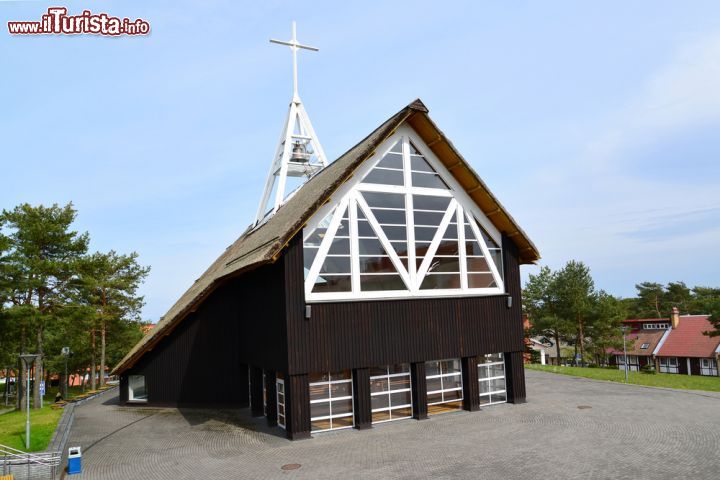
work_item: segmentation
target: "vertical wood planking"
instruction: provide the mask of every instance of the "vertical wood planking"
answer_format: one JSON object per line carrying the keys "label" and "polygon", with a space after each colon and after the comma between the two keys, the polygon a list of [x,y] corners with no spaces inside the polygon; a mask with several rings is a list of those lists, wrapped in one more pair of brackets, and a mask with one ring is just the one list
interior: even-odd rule
{"label": "vertical wood planking", "polygon": [[263,405],[263,373],[262,369],[256,366],[250,366],[250,402],[251,412],[253,416],[264,416]]}
{"label": "vertical wood planking", "polygon": [[428,415],[427,396],[427,389],[426,370],[424,362],[415,362],[411,364],[411,386],[412,396],[413,418],[420,420],[427,419]]}
{"label": "vertical wood planking", "polygon": [[479,385],[478,378],[477,356],[471,357],[462,357],[461,361],[462,369],[463,393],[463,409],[469,411],[476,411],[480,409]]}
{"label": "vertical wood planking", "polygon": [[148,392],[148,405],[169,406],[248,406],[249,402],[247,364],[282,371],[287,369],[287,348],[285,314],[285,300],[283,291],[284,263],[281,259],[278,263],[254,270],[217,288],[203,303],[123,375],[145,375]]}
{"label": "vertical wood planking", "polygon": [[511,352],[505,354],[506,385],[508,402],[513,403],[525,403],[526,397],[525,381],[523,357],[523,352]]}
{"label": "vertical wood planking", "polygon": [[353,369],[353,382],[354,412],[355,428],[361,430],[371,428],[372,424],[371,402],[370,381],[370,372],[368,368]]}
{"label": "vertical wood planking", "polygon": [[286,376],[285,386],[286,392],[286,433],[288,438],[293,440],[306,438],[310,438],[310,410],[309,383],[307,374]]}
{"label": "vertical wood planking", "polygon": [[268,426],[277,426],[277,395],[276,372],[272,370],[266,370],[265,373],[266,408],[266,415]]}
{"label": "vertical wood planking", "polygon": [[301,236],[297,235],[290,243],[285,258],[289,370],[291,374],[329,371],[449,358],[469,357],[489,353],[520,351],[524,350],[521,310],[521,293],[517,249],[509,238],[504,237],[504,273],[507,292],[513,299],[511,308],[507,308],[507,295],[475,297],[361,301],[311,304],[312,313],[310,320],[297,313],[304,310],[304,285]]}

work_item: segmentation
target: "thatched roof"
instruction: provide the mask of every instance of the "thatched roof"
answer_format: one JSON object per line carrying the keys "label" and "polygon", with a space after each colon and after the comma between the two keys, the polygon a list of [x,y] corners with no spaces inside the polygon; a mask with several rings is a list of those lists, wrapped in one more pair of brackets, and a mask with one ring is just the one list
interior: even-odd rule
{"label": "thatched roof", "polygon": [[425,105],[418,99],[391,117],[365,138],[309,180],[259,228],[246,230],[194,283],[170,309],[154,329],[147,334],[123,359],[113,370],[113,374],[120,374],[136,363],[139,358],[173,330],[182,320],[199,307],[206,297],[227,280],[262,265],[275,261],[289,242],[310,218],[355,171],[365,160],[372,156],[376,148],[402,124],[407,123],[414,128],[500,231],[505,232],[518,246],[522,263],[532,263],[540,258],[537,249],[495,198],[475,173],[430,119]]}

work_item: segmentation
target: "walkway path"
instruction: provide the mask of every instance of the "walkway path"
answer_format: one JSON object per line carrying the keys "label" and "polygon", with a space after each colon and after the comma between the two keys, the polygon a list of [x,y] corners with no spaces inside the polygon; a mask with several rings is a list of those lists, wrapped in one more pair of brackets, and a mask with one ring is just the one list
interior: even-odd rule
{"label": "walkway path", "polygon": [[[249,418],[248,412],[118,407],[117,398],[106,395],[77,408],[75,424],[69,445],[82,445],[84,474],[70,477],[77,480],[100,479],[246,479],[286,478],[309,479],[372,478],[509,479],[546,478],[569,479],[715,479],[720,477],[720,398],[690,392],[655,389],[528,371],[528,403],[520,405],[507,404],[488,407],[479,412],[460,412],[437,416],[425,421],[407,420],[380,425],[368,431],[347,430],[316,435],[314,439],[292,442],[281,437],[279,429],[264,427],[264,420]],[[299,469],[284,471],[282,465],[301,464]]]}

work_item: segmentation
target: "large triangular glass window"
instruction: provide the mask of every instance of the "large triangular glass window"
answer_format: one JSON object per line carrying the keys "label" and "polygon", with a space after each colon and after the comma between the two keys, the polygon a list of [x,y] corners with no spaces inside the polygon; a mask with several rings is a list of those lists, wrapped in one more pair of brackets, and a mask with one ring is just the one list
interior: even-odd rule
{"label": "large triangular glass window", "polygon": [[370,184],[404,186],[403,158],[402,151],[402,142],[398,141],[368,174],[363,178],[363,183]]}
{"label": "large triangular glass window", "polygon": [[468,280],[468,288],[493,288],[498,286],[495,280],[494,275],[485,255],[484,251],[467,216],[464,217],[464,225],[465,249]]}
{"label": "large triangular glass window", "polygon": [[311,267],[317,255],[317,253],[323,240],[327,234],[327,230],[334,214],[336,208],[333,208],[330,212],[323,217],[318,223],[316,227],[308,232],[307,228],[304,237],[303,249],[304,257],[304,275],[306,279]]}
{"label": "large triangular glass window", "polygon": [[488,233],[482,226],[482,224],[475,218],[476,225],[477,224],[480,231],[482,237],[489,251],[490,257],[493,261],[495,266],[497,269],[500,276],[503,277],[502,249],[499,245]]}
{"label": "large triangular glass window", "polygon": [[387,251],[377,232],[373,225],[378,223],[370,221],[362,208],[358,208],[357,212],[358,232],[358,255],[359,285],[361,291],[379,291],[408,290],[392,258],[393,253]]}
{"label": "large triangular glass window", "polygon": [[428,162],[425,158],[411,142],[409,145],[409,155],[411,175],[411,183],[413,187],[446,189],[449,189],[449,187],[433,167]]}
{"label": "large triangular glass window", "polygon": [[[348,292],[352,291],[351,276],[350,227],[347,206],[344,205],[336,210],[337,217],[331,218],[311,266],[309,270],[309,276],[315,276],[312,292],[317,293]],[[305,242],[312,239],[312,234]]]}
{"label": "large triangular glass window", "polygon": [[436,235],[441,222],[447,211],[451,201],[451,197],[443,197],[424,195],[412,195],[413,207],[414,231],[416,265],[418,270],[425,257]]}
{"label": "large triangular glass window", "polygon": [[385,145],[378,148],[378,158],[361,166],[356,173],[359,180],[340,189],[335,209],[317,214],[318,220],[309,222],[304,234],[306,285],[306,300],[328,300],[352,298],[385,298],[415,296],[496,294],[504,291],[502,272],[502,249],[498,233],[425,144],[407,127],[403,133],[395,133]]}
{"label": "large triangular glass window", "polygon": [[454,211],[451,218],[437,244],[434,255],[428,266],[424,277],[420,285],[420,290],[435,289],[461,289],[460,250],[458,236],[458,229],[456,219],[458,212]]}

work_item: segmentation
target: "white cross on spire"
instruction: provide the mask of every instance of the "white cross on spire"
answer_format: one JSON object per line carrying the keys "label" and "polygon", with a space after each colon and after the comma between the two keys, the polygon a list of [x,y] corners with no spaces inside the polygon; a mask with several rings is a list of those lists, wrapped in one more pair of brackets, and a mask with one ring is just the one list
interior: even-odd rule
{"label": "white cross on spire", "polygon": [[319,51],[318,48],[301,44],[296,39],[296,23],[292,21],[292,37],[289,42],[271,39],[270,42],[290,47],[293,55],[293,96],[282,132],[266,183],[265,189],[256,216],[255,225],[261,224],[265,220],[271,217],[284,202],[291,196],[292,192],[286,195],[286,188],[293,186],[287,184],[288,178],[295,177],[296,181],[303,182],[324,168],[328,164],[325,154],[298,94],[297,53],[299,49],[314,51]]}
{"label": "white cross on spire", "polygon": [[296,22],[292,21],[292,38],[288,42],[274,39],[270,39],[271,44],[272,43],[289,46],[291,48],[293,56],[293,102],[299,102],[298,87],[297,60],[297,53],[298,49],[304,49],[312,51],[319,51],[318,48],[298,43],[296,36]]}

